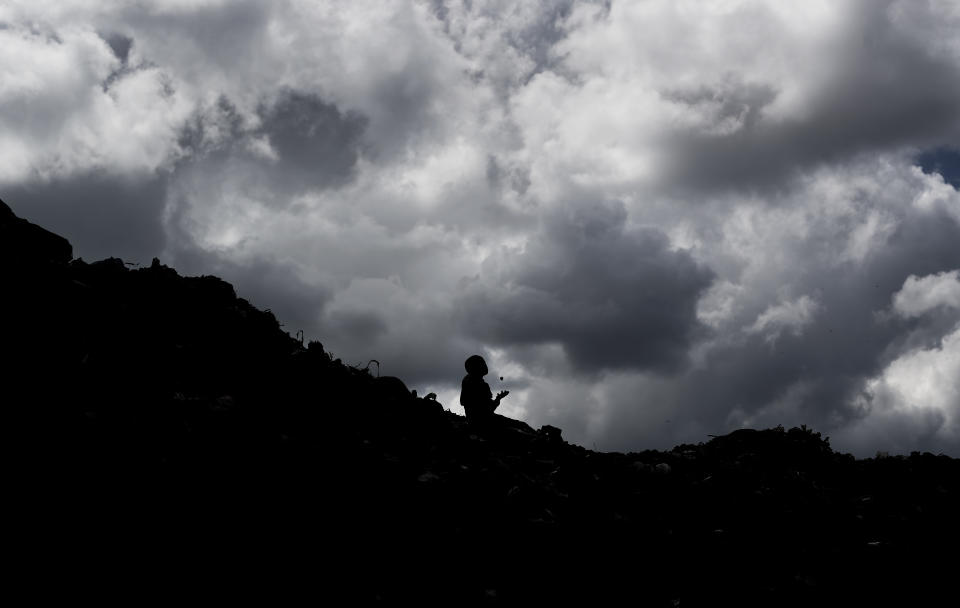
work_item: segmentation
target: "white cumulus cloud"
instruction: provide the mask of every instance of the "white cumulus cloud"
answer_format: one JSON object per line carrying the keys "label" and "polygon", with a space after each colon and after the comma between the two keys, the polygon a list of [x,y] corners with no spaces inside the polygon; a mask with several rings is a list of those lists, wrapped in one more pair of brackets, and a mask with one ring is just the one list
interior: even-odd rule
{"label": "white cumulus cloud", "polygon": [[922,277],[911,275],[905,281],[901,290],[894,294],[893,301],[893,309],[899,314],[905,317],[918,317],[936,308],[960,309],[960,269],[947,272],[942,272]]}

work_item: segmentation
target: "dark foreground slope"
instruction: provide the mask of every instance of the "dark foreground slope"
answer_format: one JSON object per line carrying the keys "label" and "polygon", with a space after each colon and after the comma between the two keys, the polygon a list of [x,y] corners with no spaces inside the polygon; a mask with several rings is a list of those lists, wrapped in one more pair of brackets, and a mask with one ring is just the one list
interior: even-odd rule
{"label": "dark foreground slope", "polygon": [[182,601],[299,599],[314,602],[461,603],[578,602],[664,606],[777,605],[916,605],[953,592],[957,566],[960,471],[957,460],[929,454],[862,460],[834,452],[820,435],[806,429],[743,431],[665,452],[597,453],[564,442],[555,428],[478,433],[434,401],[412,398],[396,379],[381,379],[332,359],[316,342],[306,348],[281,330],[275,318],[237,297],[229,284],[213,277],[183,277],[159,263],[133,270],[114,258],[91,264],[72,259],[69,242],[18,218],[0,203],[0,267],[3,370],[0,386],[9,469],[6,487],[8,552],[16,561],[13,577],[36,598],[62,597],[137,602],[163,597]]}

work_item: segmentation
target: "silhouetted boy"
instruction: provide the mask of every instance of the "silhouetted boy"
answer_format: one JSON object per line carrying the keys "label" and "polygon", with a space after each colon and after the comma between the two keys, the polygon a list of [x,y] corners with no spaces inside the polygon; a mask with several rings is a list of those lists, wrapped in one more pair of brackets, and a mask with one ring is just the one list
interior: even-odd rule
{"label": "silhouetted boy", "polygon": [[490,387],[482,378],[489,372],[484,359],[478,355],[473,355],[464,362],[467,373],[462,382],[460,402],[464,408],[468,421],[473,425],[483,425],[490,422],[494,419],[494,411],[499,405],[501,399],[509,394],[509,391],[501,391],[494,399]]}

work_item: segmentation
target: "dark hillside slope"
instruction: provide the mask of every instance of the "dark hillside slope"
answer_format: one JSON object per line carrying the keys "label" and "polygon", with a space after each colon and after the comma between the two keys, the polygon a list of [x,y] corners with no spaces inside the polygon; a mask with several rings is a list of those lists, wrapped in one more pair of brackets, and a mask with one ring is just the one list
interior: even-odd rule
{"label": "dark hillside slope", "polygon": [[827,441],[808,429],[743,430],[666,452],[596,453],[568,443],[551,427],[478,433],[434,401],[414,398],[398,379],[380,378],[331,358],[317,342],[305,346],[282,331],[275,318],[238,297],[230,285],[214,277],[183,277],[160,263],[133,270],[115,258],[92,263],[72,259],[69,242],[15,216],[0,202],[0,266],[3,373],[0,388],[8,450],[8,537],[17,566],[13,577],[36,598],[109,599],[136,603],[160,597],[366,603],[569,603],[670,606],[764,605],[917,605],[954,591],[959,536],[960,468],[956,459],[928,454],[860,460],[832,451]]}

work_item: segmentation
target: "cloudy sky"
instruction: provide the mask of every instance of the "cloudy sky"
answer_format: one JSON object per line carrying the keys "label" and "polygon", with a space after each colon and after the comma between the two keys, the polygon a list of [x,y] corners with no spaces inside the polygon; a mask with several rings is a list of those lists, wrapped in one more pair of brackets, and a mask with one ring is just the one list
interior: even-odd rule
{"label": "cloudy sky", "polygon": [[454,412],[466,355],[485,354],[494,390],[511,389],[502,411],[535,425],[559,425],[568,440],[605,451],[663,448],[740,428],[806,424],[830,436],[833,447],[860,455],[927,450],[960,456],[960,4],[953,0],[640,0],[512,2],[497,0],[368,1],[220,0],[113,1],[3,0],[0,17],[0,195],[19,215],[68,237],[84,260],[113,256],[146,264],[155,255],[184,274],[217,274],[234,283],[240,295],[274,312],[292,335],[299,328],[349,364],[379,359],[383,374],[399,376],[421,392],[435,391]]}

